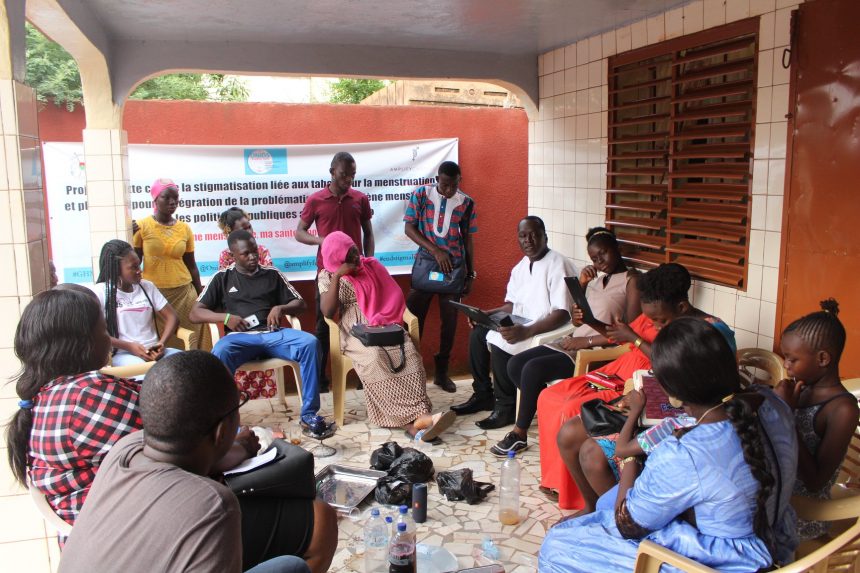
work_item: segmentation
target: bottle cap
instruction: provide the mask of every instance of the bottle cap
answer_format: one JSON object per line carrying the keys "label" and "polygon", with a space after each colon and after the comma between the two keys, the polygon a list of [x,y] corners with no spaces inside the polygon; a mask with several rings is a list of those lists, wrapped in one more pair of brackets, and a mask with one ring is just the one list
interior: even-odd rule
{"label": "bottle cap", "polygon": [[402,514],[407,514],[408,510],[408,507],[405,505],[400,505],[399,508],[399,513]]}
{"label": "bottle cap", "polygon": [[514,451],[510,451],[507,453],[507,457],[510,458],[514,458],[516,454],[516,452]]}
{"label": "bottle cap", "polygon": [[398,532],[405,532],[406,530],[407,524],[402,522],[401,522],[397,524],[397,528]]}
{"label": "bottle cap", "polygon": [[385,519],[386,523],[391,523],[393,522],[393,518],[390,516],[386,516]]}
{"label": "bottle cap", "polygon": [[373,508],[371,511],[371,516],[374,517],[378,517],[380,514],[380,512],[378,508]]}

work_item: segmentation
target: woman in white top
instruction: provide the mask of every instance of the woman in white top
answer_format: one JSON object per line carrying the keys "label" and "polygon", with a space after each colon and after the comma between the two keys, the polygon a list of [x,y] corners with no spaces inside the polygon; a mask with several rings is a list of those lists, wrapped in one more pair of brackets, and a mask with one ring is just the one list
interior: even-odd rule
{"label": "woman in white top", "polygon": [[[538,394],[553,380],[568,378],[573,374],[577,352],[581,349],[612,344],[605,337],[588,325],[576,323],[577,317],[581,317],[581,312],[574,306],[570,313],[577,327],[572,334],[549,345],[540,346],[517,354],[508,362],[508,375],[521,392],[515,428],[491,449],[492,453],[503,458],[510,451],[519,451],[528,447],[527,431],[536,413]],[[581,271],[579,280],[593,313],[598,320],[610,324],[618,320],[628,322],[642,313],[636,283],[638,272],[627,268],[622,258],[615,234],[603,227],[594,227],[586,233],[587,251],[592,263]]]}
{"label": "woman in white top", "polygon": [[[153,361],[179,351],[165,346],[165,342],[175,333],[179,325],[178,315],[152,282],[141,279],[140,259],[130,244],[120,240],[110,240],[103,246],[100,255],[96,292],[104,312],[108,331],[114,351],[112,366],[121,366]],[[164,321],[163,331],[159,333],[156,323],[156,314]],[[98,287],[103,283],[103,288]]]}

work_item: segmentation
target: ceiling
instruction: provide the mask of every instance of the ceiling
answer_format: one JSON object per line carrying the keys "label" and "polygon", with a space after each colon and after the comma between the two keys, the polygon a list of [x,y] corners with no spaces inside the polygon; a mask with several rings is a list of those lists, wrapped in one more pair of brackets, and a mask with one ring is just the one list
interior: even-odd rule
{"label": "ceiling", "polygon": [[193,69],[243,73],[474,79],[491,81],[510,86],[536,101],[538,54],[683,4],[683,0],[241,0],[56,0],[71,19],[107,57],[114,86],[114,99],[121,100],[142,79],[168,70]]}

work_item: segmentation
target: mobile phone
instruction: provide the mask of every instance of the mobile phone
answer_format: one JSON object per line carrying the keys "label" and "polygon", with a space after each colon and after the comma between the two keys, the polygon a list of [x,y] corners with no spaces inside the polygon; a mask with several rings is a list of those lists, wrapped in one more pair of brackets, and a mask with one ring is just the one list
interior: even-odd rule
{"label": "mobile phone", "polygon": [[151,346],[147,349],[149,353],[150,352],[155,352],[161,349],[163,345],[159,344],[154,344],[156,345]]}
{"label": "mobile phone", "polygon": [[254,328],[260,324],[259,320],[256,315],[253,314],[243,318],[244,325],[248,328]]}
{"label": "mobile phone", "polygon": [[514,323],[512,319],[509,315],[507,315],[502,318],[499,321],[500,326],[509,327],[514,325]]}

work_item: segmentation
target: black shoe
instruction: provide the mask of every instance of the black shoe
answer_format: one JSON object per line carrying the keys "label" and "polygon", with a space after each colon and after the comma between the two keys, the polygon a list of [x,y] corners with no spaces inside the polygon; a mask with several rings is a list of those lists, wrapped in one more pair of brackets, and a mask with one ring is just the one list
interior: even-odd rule
{"label": "black shoe", "polygon": [[494,409],[495,404],[495,400],[493,396],[481,396],[477,394],[474,394],[464,403],[450,407],[457,415],[463,415],[472,414],[481,411],[490,411]]}
{"label": "black shoe", "polygon": [[479,428],[487,430],[500,428],[511,425],[515,422],[515,415],[513,410],[494,410],[489,416],[483,420],[477,421],[476,424]]}
{"label": "black shoe", "polygon": [[521,437],[513,431],[506,434],[504,438],[490,449],[490,452],[497,457],[506,457],[510,451],[519,452],[528,448],[527,438]]}
{"label": "black shoe", "polygon": [[439,387],[446,392],[450,393],[454,393],[458,390],[456,386],[451,379],[446,376],[443,378],[436,377],[434,380],[434,384]]}

